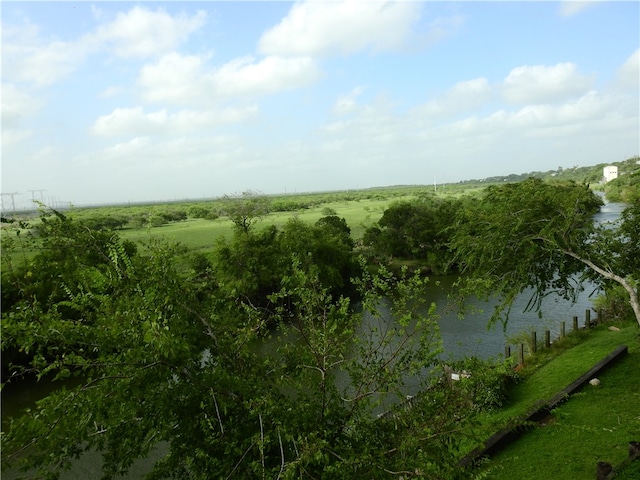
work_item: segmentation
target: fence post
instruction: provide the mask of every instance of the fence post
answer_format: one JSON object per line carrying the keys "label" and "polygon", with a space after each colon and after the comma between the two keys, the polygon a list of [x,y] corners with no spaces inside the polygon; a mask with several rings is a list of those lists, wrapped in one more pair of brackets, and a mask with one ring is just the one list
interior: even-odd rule
{"label": "fence post", "polygon": [[601,324],[604,323],[604,320],[602,316],[602,310],[600,307],[597,312],[597,323]]}
{"label": "fence post", "polygon": [[597,463],[596,480],[605,480],[609,478],[609,474],[613,471],[613,468],[611,464],[607,462],[602,462],[602,461]]}
{"label": "fence post", "polygon": [[550,348],[551,344],[550,334],[550,330],[546,330],[545,333],[545,348]]}
{"label": "fence post", "polygon": [[560,337],[563,338],[566,336],[566,323],[564,322],[562,322],[561,325]]}
{"label": "fence post", "polygon": [[578,316],[573,316],[573,330],[576,331],[578,330]]}
{"label": "fence post", "polygon": [[511,349],[510,345],[506,345],[505,348],[505,359],[506,359],[510,358],[511,354]]}
{"label": "fence post", "polygon": [[585,328],[588,329],[591,327],[591,311],[588,309],[586,309],[585,312]]}

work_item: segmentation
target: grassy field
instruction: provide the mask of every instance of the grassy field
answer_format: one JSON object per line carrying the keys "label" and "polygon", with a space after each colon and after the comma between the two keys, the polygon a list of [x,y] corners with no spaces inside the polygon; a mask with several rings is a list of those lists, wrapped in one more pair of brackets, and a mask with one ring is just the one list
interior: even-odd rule
{"label": "grassy field", "polygon": [[[179,242],[190,250],[204,252],[211,250],[219,237],[230,238],[233,233],[233,225],[225,216],[215,220],[191,219],[181,222],[176,222],[159,227],[135,229],[125,229],[119,232],[122,238],[131,240],[135,242],[145,242],[154,237],[165,239],[172,242]],[[385,200],[364,200],[360,201],[338,202],[329,204],[336,212],[338,216],[344,217],[351,229],[353,238],[357,240],[362,237],[365,230],[379,220],[389,202]],[[298,212],[279,212],[271,213],[257,223],[256,228],[260,229],[272,225],[281,226],[292,218],[298,218],[306,222],[313,223],[323,216],[322,210],[327,205],[302,210]]]}
{"label": "grassy field", "polygon": [[[277,212],[270,213],[256,224],[256,229],[264,228],[270,225],[281,226],[292,218],[298,218],[306,222],[313,223],[326,214],[322,211],[328,207],[334,210],[337,215],[344,218],[351,229],[352,236],[356,241],[363,236],[365,230],[379,220],[388,206],[395,201],[409,200],[426,191],[431,191],[426,187],[397,187],[339,194],[310,194],[287,198],[296,198],[300,201],[307,202],[313,206],[295,211]],[[126,228],[117,231],[121,237],[136,242],[144,242],[154,238],[163,238],[172,242],[178,242],[194,251],[206,251],[211,249],[219,237],[230,237],[233,233],[233,224],[224,216],[214,220],[199,219],[190,218],[185,221],[169,223],[159,227]],[[67,215],[80,220],[94,216],[132,216],[170,208],[180,208],[185,209],[198,202],[185,203],[118,206],[73,209],[63,212]],[[438,196],[457,196],[477,190],[478,188],[458,189],[438,192]],[[3,224],[2,239],[7,235],[15,235],[7,225]],[[32,226],[37,225],[38,221],[37,217],[32,216],[31,221]],[[18,260],[24,253],[28,256],[29,252],[24,252],[14,258]],[[217,202],[201,202],[202,204],[215,205]]]}
{"label": "grassy field", "polygon": [[497,480],[519,478],[530,480],[557,478],[565,480],[595,478],[597,461],[606,461],[616,466],[628,456],[628,441],[640,439],[640,333],[636,322],[618,324],[620,331],[609,331],[610,324],[598,327],[591,332],[582,332],[579,343],[563,351],[555,358],[527,375],[526,380],[512,388],[509,405],[484,420],[494,426],[494,431],[508,420],[526,412],[539,400],[548,399],[581,375],[620,344],[627,344],[630,354],[600,375],[601,385],[594,387],[588,385],[554,410],[549,418],[490,459],[484,470],[488,477]]}

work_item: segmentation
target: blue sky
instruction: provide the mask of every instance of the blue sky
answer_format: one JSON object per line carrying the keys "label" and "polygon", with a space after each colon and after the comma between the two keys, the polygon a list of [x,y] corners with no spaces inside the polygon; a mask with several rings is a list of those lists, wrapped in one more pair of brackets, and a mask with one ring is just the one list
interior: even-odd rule
{"label": "blue sky", "polygon": [[615,1],[563,2],[391,2],[360,0],[356,1],[247,2],[2,2],[2,192],[14,194],[16,209],[30,206],[33,197],[50,203],[79,205],[211,197],[251,190],[273,193],[336,190],[403,184],[431,184],[502,175],[619,161],[640,153],[640,3]]}

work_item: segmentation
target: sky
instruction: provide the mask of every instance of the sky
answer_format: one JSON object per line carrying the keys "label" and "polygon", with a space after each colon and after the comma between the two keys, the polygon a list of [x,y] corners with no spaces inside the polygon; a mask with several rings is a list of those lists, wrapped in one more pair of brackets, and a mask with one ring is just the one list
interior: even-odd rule
{"label": "sky", "polygon": [[398,185],[427,185],[620,161],[640,153],[640,2],[608,1],[429,2],[425,1],[317,1],[204,2],[1,2],[1,88],[2,110],[1,181],[3,207],[29,208],[37,199],[54,206],[203,199],[252,190],[270,194],[339,190]]}

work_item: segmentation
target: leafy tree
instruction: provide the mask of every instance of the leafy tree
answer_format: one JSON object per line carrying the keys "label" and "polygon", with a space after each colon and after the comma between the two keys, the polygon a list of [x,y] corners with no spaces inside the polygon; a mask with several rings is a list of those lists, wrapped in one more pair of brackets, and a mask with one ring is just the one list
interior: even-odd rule
{"label": "leafy tree", "polygon": [[265,307],[270,304],[269,295],[279,290],[280,282],[284,274],[283,255],[280,245],[278,230],[274,225],[257,232],[250,231],[246,233],[236,232],[232,239],[220,238],[213,254],[214,259],[213,266],[217,280],[229,295],[243,298],[257,306]]}
{"label": "leafy tree", "polygon": [[447,264],[449,259],[448,243],[450,232],[450,228],[459,202],[452,200],[438,200],[424,194],[420,200],[396,202],[386,209],[377,226],[369,227],[363,237],[363,243],[371,248],[382,257],[398,257],[412,259],[422,259],[428,262],[432,268],[441,270],[443,266]]}
{"label": "leafy tree", "polygon": [[148,216],[147,220],[147,224],[151,227],[160,227],[167,223],[167,218],[160,214],[152,214]]}
{"label": "leafy tree", "polygon": [[214,255],[215,259],[215,268],[219,280],[231,295],[240,296],[250,301],[255,305],[265,307],[271,304],[269,296],[279,290],[282,279],[291,273],[292,264],[289,259],[295,255],[303,269],[309,273],[313,270],[317,274],[322,285],[334,294],[343,294],[352,293],[350,278],[358,275],[358,264],[353,252],[353,242],[349,234],[349,228],[344,220],[337,217],[322,217],[315,226],[295,219],[290,220],[279,230],[275,225],[256,232],[238,233],[230,240],[220,239]]}
{"label": "leafy tree", "polygon": [[214,220],[220,217],[218,210],[211,206],[196,205],[192,205],[187,209],[187,213],[188,217],[193,218],[203,218],[209,220]]}
{"label": "leafy tree", "polygon": [[[189,272],[181,271],[181,252],[171,245],[153,242],[140,254],[130,256],[117,236],[110,236],[107,250],[96,248],[95,234],[61,218],[49,236],[48,245],[74,245],[65,251],[71,265],[90,251],[96,254],[94,261],[84,263],[84,274],[76,277],[73,289],[43,305],[27,294],[2,314],[2,348],[22,348],[33,357],[28,367],[11,366],[17,374],[25,371],[62,378],[76,374],[81,381],[76,388],[60,388],[39,402],[36,409],[13,421],[2,437],[2,467],[21,466],[40,478],[56,478],[78,456],[92,449],[102,454],[105,478],[114,478],[128,470],[135,459],[145,457],[161,441],[167,447],[148,478],[385,478],[392,474],[457,478],[453,451],[450,447],[464,412],[452,410],[461,396],[439,388],[417,401],[420,410],[408,410],[376,420],[373,409],[404,397],[407,375],[426,372],[436,364],[440,346],[433,307],[425,314],[424,279],[419,276],[395,279],[385,272],[359,280],[363,309],[356,312],[346,297],[333,297],[321,283],[314,268],[305,269],[295,254],[289,258],[290,269],[271,298],[276,310],[259,309],[242,298],[229,296],[226,288],[211,289],[205,296]],[[54,268],[37,260],[30,271],[36,278]],[[198,278],[210,268],[202,258],[193,263]],[[267,341],[269,324],[278,325],[273,340]],[[268,245],[274,235],[273,231],[262,238]],[[427,376],[421,377],[423,388],[430,384]],[[80,320],[71,311],[83,312]]]}
{"label": "leafy tree", "polygon": [[98,230],[102,229],[111,230],[118,230],[123,228],[129,221],[129,219],[123,215],[95,215],[83,220],[82,222],[93,230]]}
{"label": "leafy tree", "polygon": [[550,184],[538,179],[530,179],[519,183],[488,187],[484,196],[478,201],[468,202],[460,212],[455,227],[452,246],[466,274],[463,278],[466,291],[485,297],[495,294],[501,297],[491,320],[507,321],[509,310],[515,298],[529,288],[533,292],[527,308],[539,309],[543,297],[552,291],[572,300],[581,288],[581,279],[589,278],[605,287],[612,282],[620,284],[626,291],[637,320],[640,325],[640,308],[637,295],[638,275],[638,237],[639,218],[637,205],[630,207],[624,214],[621,222],[615,225],[596,225],[592,218],[603,202],[587,186],[574,183],[562,184]]}
{"label": "leafy tree", "polygon": [[337,214],[337,212],[333,208],[326,206],[328,207],[323,207],[322,212],[323,215],[326,216],[336,216]]}
{"label": "leafy tree", "polygon": [[[327,216],[318,220],[315,225],[310,225],[298,219],[291,219],[282,228],[280,239],[283,257],[289,259],[293,254],[297,257],[303,269],[307,272],[315,271],[319,278],[320,283],[334,295],[349,295],[354,293],[351,284],[351,278],[359,275],[359,266],[353,252],[354,243],[350,235],[350,230],[345,220],[336,216]],[[290,272],[290,263],[287,263],[287,273]]]}
{"label": "leafy tree", "polygon": [[247,234],[251,228],[255,223],[269,212],[270,201],[267,196],[255,191],[248,190],[239,195],[230,196],[226,194],[223,198],[223,212],[233,222],[236,229],[241,232]]}
{"label": "leafy tree", "polygon": [[640,167],[636,166],[637,171],[618,177],[605,185],[605,190],[608,200],[615,202],[625,202],[632,203],[640,201]]}

